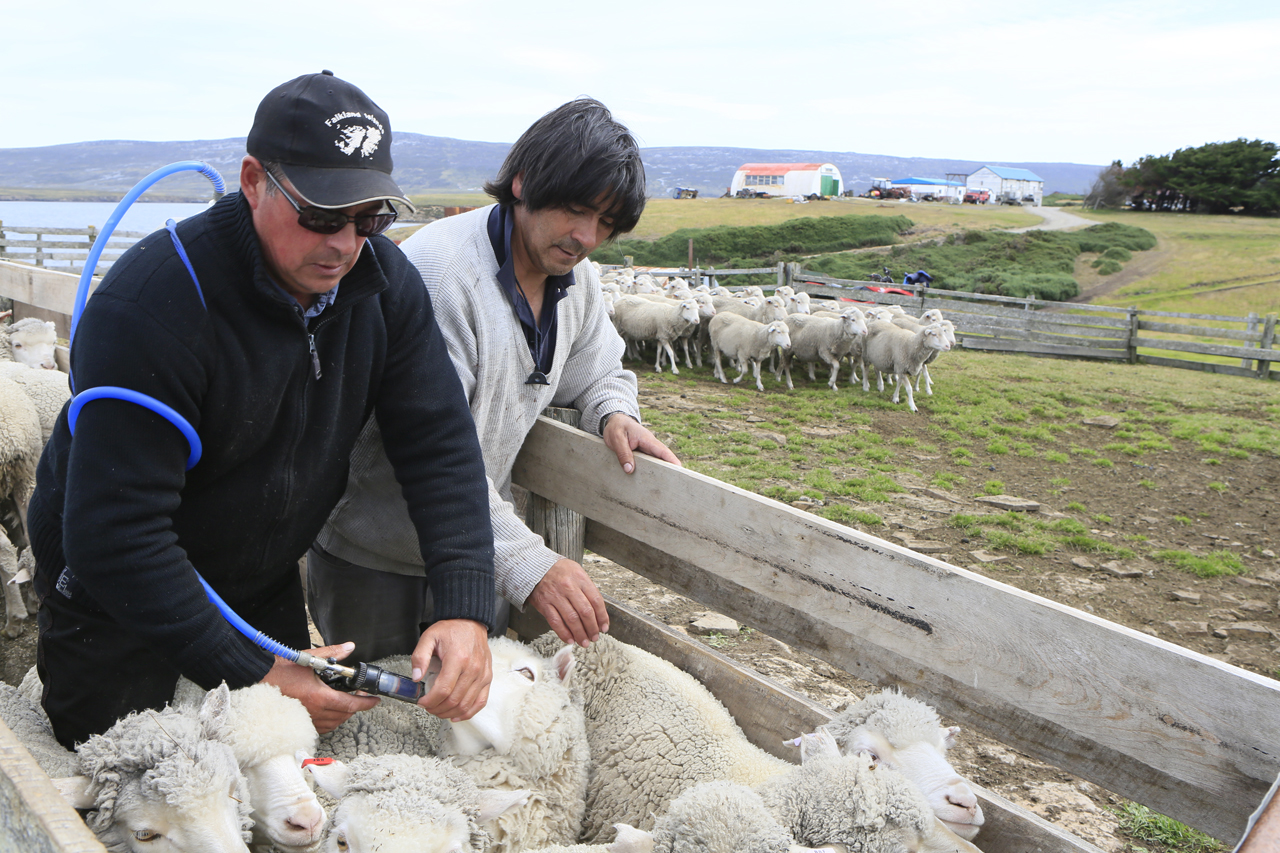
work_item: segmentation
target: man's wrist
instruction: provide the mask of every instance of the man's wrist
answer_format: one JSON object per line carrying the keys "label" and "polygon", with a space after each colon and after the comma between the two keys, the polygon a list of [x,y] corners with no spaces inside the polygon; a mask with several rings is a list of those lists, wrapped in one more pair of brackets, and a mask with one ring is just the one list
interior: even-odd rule
{"label": "man's wrist", "polygon": [[638,421],[633,415],[623,410],[615,410],[606,414],[600,419],[599,426],[599,432],[602,436],[609,421],[614,415],[624,415],[633,419]]}

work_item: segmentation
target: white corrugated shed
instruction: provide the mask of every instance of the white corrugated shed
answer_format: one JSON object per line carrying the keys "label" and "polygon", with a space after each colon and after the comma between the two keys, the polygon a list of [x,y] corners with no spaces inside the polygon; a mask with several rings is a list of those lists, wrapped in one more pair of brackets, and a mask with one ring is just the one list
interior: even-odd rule
{"label": "white corrugated shed", "polygon": [[1034,173],[1025,169],[988,165],[969,175],[965,185],[970,188],[990,190],[992,203],[998,203],[1008,200],[1016,200],[1020,202],[1040,206],[1042,202],[1044,181]]}
{"label": "white corrugated shed", "polygon": [[730,194],[735,195],[743,188],[776,196],[838,196],[842,188],[842,177],[837,167],[829,163],[748,163],[740,167],[734,175],[730,188]]}

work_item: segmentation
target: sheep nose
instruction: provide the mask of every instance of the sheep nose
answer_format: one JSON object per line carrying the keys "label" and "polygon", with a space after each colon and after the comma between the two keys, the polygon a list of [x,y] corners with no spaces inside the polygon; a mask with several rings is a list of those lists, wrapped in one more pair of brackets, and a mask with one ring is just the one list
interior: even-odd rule
{"label": "sheep nose", "polygon": [[325,818],[324,810],[316,803],[308,803],[299,807],[286,817],[285,822],[286,829],[290,831],[304,833],[311,837],[316,836]]}
{"label": "sheep nose", "polygon": [[977,806],[977,799],[974,793],[966,786],[957,786],[950,791],[945,797],[946,801],[950,804],[969,811],[974,811]]}

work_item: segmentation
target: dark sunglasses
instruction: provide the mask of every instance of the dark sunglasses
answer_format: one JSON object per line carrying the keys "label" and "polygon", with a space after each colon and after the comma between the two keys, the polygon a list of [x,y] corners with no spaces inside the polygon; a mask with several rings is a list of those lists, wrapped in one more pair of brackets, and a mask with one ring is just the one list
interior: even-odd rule
{"label": "dark sunglasses", "polygon": [[357,236],[367,238],[382,234],[394,224],[398,216],[397,211],[363,214],[351,216],[335,211],[311,206],[301,207],[269,171],[263,171],[266,175],[290,203],[298,213],[298,225],[310,231],[325,235],[337,234],[349,223],[355,223]]}

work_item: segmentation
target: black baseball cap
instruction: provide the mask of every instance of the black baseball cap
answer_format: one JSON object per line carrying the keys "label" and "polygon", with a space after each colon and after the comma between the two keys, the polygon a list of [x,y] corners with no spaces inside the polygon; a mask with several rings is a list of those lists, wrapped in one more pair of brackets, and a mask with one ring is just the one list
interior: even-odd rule
{"label": "black baseball cap", "polygon": [[315,207],[336,209],[378,200],[396,201],[414,207],[392,179],[391,130],[388,116],[362,90],[326,71],[300,76],[273,89],[259,104],[246,144],[247,153],[262,161],[277,162],[300,195]]}

